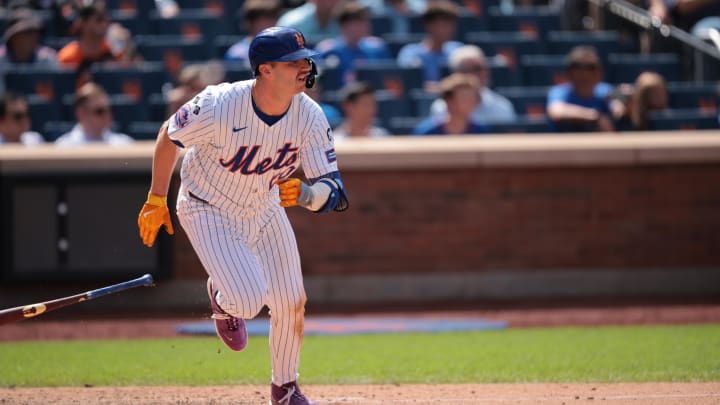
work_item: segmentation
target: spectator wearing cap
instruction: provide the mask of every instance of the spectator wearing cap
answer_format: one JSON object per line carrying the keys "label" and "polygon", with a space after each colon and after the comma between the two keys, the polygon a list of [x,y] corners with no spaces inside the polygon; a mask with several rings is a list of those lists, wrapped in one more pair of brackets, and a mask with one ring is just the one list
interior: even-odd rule
{"label": "spectator wearing cap", "polygon": [[303,5],[290,10],[283,14],[278,21],[277,25],[292,27],[302,32],[308,41],[314,41],[339,35],[339,28],[333,16],[334,11],[336,6],[341,3],[341,0],[308,0]]}
{"label": "spectator wearing cap", "polygon": [[346,119],[332,132],[337,139],[342,139],[352,137],[369,137],[373,138],[386,137],[390,135],[386,129],[375,125],[377,117],[377,103],[374,90],[367,82],[352,82],[343,87],[341,91],[342,95],[342,109]]}
{"label": "spectator wearing cap", "polygon": [[460,73],[453,73],[441,81],[439,85],[440,93],[447,106],[447,116],[443,119],[439,120],[432,117],[420,123],[413,132],[418,135],[450,135],[473,134],[481,134],[490,132],[486,126],[473,121],[472,116],[480,101],[480,86],[476,77],[472,75]]}
{"label": "spectator wearing cap", "polygon": [[591,46],[577,46],[570,51],[565,60],[565,68],[568,82],[553,86],[549,91],[547,99],[547,114],[554,132],[569,132],[614,131],[608,99],[613,87],[602,81],[602,67],[596,49]]}
{"label": "spectator wearing cap", "polygon": [[448,0],[436,0],[428,3],[426,10],[422,15],[422,20],[425,31],[425,35],[421,42],[407,44],[400,49],[397,59],[399,65],[405,67],[423,67],[424,79],[428,88],[432,89],[440,80],[442,67],[447,64],[449,55],[463,44],[453,40],[457,28],[458,6]]}
{"label": "spectator wearing cap", "polygon": [[123,59],[123,49],[112,49],[107,37],[111,21],[108,15],[104,2],[96,1],[79,8],[75,28],[79,36],[77,40],[73,40],[60,50],[58,54],[58,60],[60,64],[80,69],[84,69],[97,62],[118,61]]}
{"label": "spectator wearing cap", "polygon": [[109,98],[105,90],[99,85],[89,81],[77,90],[73,103],[77,122],[72,130],[60,136],[54,143],[59,146],[76,146],[94,143],[106,143],[110,145],[124,145],[132,142],[133,138],[125,134],[114,132],[110,129],[113,117]]}
{"label": "spectator wearing cap", "polygon": [[[491,81],[491,73],[486,56],[480,48],[474,45],[465,45],[452,52],[449,58],[449,66],[452,72],[471,74],[477,78],[480,89],[480,102],[478,106],[473,112],[472,117],[473,121],[482,124],[503,123],[516,121],[517,117],[512,103],[505,97],[490,89]],[[447,116],[447,107],[445,101],[439,97],[431,106],[431,115],[441,120]]]}
{"label": "spectator wearing cap", "polygon": [[343,84],[355,80],[355,67],[367,61],[387,60],[392,58],[390,51],[384,41],[380,38],[370,35],[370,10],[356,1],[347,1],[337,8],[336,19],[339,25],[341,34],[338,38],[328,38],[318,43],[314,50],[321,52],[321,56],[325,61],[327,66],[337,66]]}
{"label": "spectator wearing cap", "polygon": [[30,131],[31,122],[28,104],[24,96],[11,92],[5,92],[0,98],[0,144],[19,143],[28,146],[38,145],[45,142],[43,136],[36,132]]}
{"label": "spectator wearing cap", "polygon": [[255,35],[262,30],[276,25],[281,11],[281,5],[279,0],[247,0],[243,3],[242,10],[242,15],[244,27],[248,34],[239,41],[232,45],[225,53],[225,60],[233,62],[248,61],[248,52],[250,44]]}
{"label": "spectator wearing cap", "polygon": [[47,66],[53,67],[57,65],[57,55],[55,50],[46,46],[40,44],[41,35],[43,30],[43,23],[40,17],[31,9],[21,9],[13,12],[9,19],[7,28],[3,35],[4,44],[0,48],[0,66],[28,64]]}

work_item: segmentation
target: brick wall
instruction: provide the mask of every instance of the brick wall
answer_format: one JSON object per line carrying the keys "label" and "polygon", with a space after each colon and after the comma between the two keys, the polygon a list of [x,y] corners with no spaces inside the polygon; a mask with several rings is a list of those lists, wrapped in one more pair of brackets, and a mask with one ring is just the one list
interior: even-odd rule
{"label": "brick wall", "polygon": [[[623,269],[634,270],[720,267],[720,164],[667,164],[594,167],[467,168],[428,170],[344,170],[344,179],[350,195],[351,207],[347,212],[319,215],[297,208],[288,210],[296,232],[306,275],[330,275],[380,273],[478,272],[504,270],[538,271],[564,269]],[[180,229],[176,242],[176,275],[191,277],[204,275]]]}

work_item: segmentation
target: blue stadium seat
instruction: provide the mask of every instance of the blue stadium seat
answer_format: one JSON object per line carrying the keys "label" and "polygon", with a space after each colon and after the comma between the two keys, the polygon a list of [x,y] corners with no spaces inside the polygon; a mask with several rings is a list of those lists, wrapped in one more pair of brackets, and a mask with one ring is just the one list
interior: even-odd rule
{"label": "blue stadium seat", "polygon": [[415,33],[411,33],[407,34],[403,33],[386,33],[380,37],[386,42],[392,56],[396,58],[401,48],[407,44],[420,42],[423,38],[425,34]]}
{"label": "blue stadium seat", "polygon": [[712,82],[703,82],[699,83],[693,82],[671,82],[666,84],[669,95],[669,103],[671,108],[682,109],[696,108],[707,111],[720,110],[720,85]]}
{"label": "blue stadium seat", "polygon": [[225,67],[226,71],[225,77],[226,81],[231,82],[240,81],[245,80],[252,79],[254,75],[249,65],[242,63],[225,63]]}
{"label": "blue stadium seat", "polygon": [[243,36],[237,35],[217,35],[212,41],[212,54],[214,58],[220,59],[224,59],[226,53],[228,49],[243,38]]}
{"label": "blue stadium seat", "polygon": [[204,62],[212,57],[212,48],[202,38],[186,38],[179,36],[157,36],[137,36],[135,39],[139,53],[148,61],[163,61],[166,70],[170,73],[172,77],[176,77],[185,62]]}
{"label": "blue stadium seat", "polygon": [[[458,17],[455,39],[462,42],[467,32],[473,31],[488,30],[490,26],[488,24],[484,15],[477,15],[462,11]],[[425,33],[424,25],[421,16],[412,16],[408,17],[410,33]]]}
{"label": "blue stadium seat", "polygon": [[156,139],[159,130],[163,123],[162,121],[134,121],[129,124],[125,133],[131,136],[137,140],[151,140]]}
{"label": "blue stadium seat", "polygon": [[476,45],[482,49],[488,56],[499,55],[505,59],[511,69],[515,70],[519,67],[520,57],[525,55],[538,54],[543,54],[545,50],[543,42],[540,41],[521,32],[492,32],[488,31],[476,32],[475,31],[466,33],[465,40],[466,43]]}
{"label": "blue stadium seat", "polygon": [[169,116],[167,109],[167,101],[163,93],[157,93],[149,96],[146,103],[148,108],[148,120],[155,122],[161,122],[167,119]]}
{"label": "blue stadium seat", "polygon": [[74,69],[49,68],[30,66],[18,66],[12,68],[5,72],[5,77],[6,89],[27,95],[34,94],[50,102],[60,102],[64,94],[75,94],[77,75]]}
{"label": "blue stadium seat", "polygon": [[413,108],[410,115],[413,115],[419,117],[426,117],[430,116],[431,106],[434,101],[439,97],[437,94],[428,92],[422,89],[412,89],[409,94],[409,98],[411,107]]}
{"label": "blue stadium seat", "polygon": [[138,100],[144,100],[151,94],[156,93],[161,91],[164,84],[170,82],[171,78],[166,71],[162,62],[144,62],[139,64],[125,65],[127,64],[100,64],[94,65],[91,72],[94,81],[101,85],[109,94],[123,94],[128,97]]}
{"label": "blue stadium seat", "polygon": [[512,103],[517,114],[525,116],[532,119],[540,118],[545,116],[545,110],[548,90],[550,88],[545,86],[535,87],[519,86],[521,87],[504,87],[495,89],[498,93],[508,98]]}
{"label": "blue stadium seat", "polygon": [[572,31],[549,31],[545,42],[548,53],[566,55],[573,47],[581,45],[592,46],[596,48],[603,64],[607,64],[607,58],[608,54],[618,52],[619,50],[620,38],[617,32],[609,31],[586,31],[582,32]]}
{"label": "blue stadium seat", "polygon": [[554,7],[538,6],[536,7],[521,7],[515,8],[511,14],[505,14],[500,7],[489,7],[487,14],[487,20],[489,24],[489,30],[496,31],[507,31],[522,32],[537,38],[544,38],[548,31],[561,29],[559,9]]}
{"label": "blue stadium seat", "polygon": [[693,108],[691,109],[672,109],[651,113],[649,119],[649,127],[655,130],[684,130],[716,129],[720,128],[718,121],[718,115],[717,111],[704,111]]}
{"label": "blue stadium seat", "polygon": [[412,115],[411,106],[407,99],[398,96],[386,90],[379,90],[375,92],[378,107],[377,111],[381,126],[387,128],[390,126],[390,122],[393,117]]}
{"label": "blue stadium seat", "polygon": [[400,67],[394,62],[381,62],[359,66],[356,69],[356,79],[359,81],[368,81],[376,90],[387,90],[399,97],[401,97],[408,93],[411,89],[419,88],[423,88],[423,74],[422,67]]}
{"label": "blue stadium seat", "polygon": [[410,116],[398,117],[392,117],[389,121],[389,125],[385,128],[392,134],[398,136],[411,135],[413,131],[420,123],[426,119],[426,117]]}
{"label": "blue stadium seat", "polygon": [[490,134],[508,134],[531,133],[546,133],[550,132],[550,127],[548,122],[545,117],[524,116],[520,115],[514,122],[508,123],[498,123],[490,125]]}
{"label": "blue stadium seat", "polygon": [[322,61],[319,61],[318,69],[319,73],[318,80],[323,89],[327,91],[339,90],[343,84],[343,79],[339,69],[335,67],[324,66]]}
{"label": "blue stadium seat", "polygon": [[50,121],[57,121],[61,119],[60,109],[59,109],[57,104],[35,95],[29,95],[27,99],[31,121],[31,129],[41,133],[44,129],[45,122]]}
{"label": "blue stadium seat", "polygon": [[73,121],[46,121],[43,125],[41,133],[44,137],[46,141],[50,142],[54,142],[59,136],[65,133],[70,131],[76,123]]}
{"label": "blue stadium seat", "polygon": [[206,38],[206,43],[211,43],[214,38],[221,34],[225,34],[230,31],[225,19],[221,14],[203,9],[182,9],[176,17],[167,19],[163,18],[156,12],[150,13],[148,23],[150,35],[166,35],[179,36],[190,39],[197,38]]}
{"label": "blue stadium seat", "polygon": [[521,67],[523,74],[523,84],[526,86],[548,86],[560,83],[565,80],[565,55],[526,55],[521,58]]}
{"label": "blue stadium seat", "polygon": [[645,55],[631,54],[610,54],[608,60],[608,64],[606,70],[609,82],[617,84],[622,83],[633,83],[636,79],[638,75],[644,71],[653,71],[658,73],[665,78],[666,82],[682,81],[681,66],[678,55],[674,54],[649,54]]}
{"label": "blue stadium seat", "polygon": [[372,35],[380,37],[385,34],[392,32],[393,26],[391,18],[387,16],[377,15],[371,15],[370,19],[371,27],[371,31]]}

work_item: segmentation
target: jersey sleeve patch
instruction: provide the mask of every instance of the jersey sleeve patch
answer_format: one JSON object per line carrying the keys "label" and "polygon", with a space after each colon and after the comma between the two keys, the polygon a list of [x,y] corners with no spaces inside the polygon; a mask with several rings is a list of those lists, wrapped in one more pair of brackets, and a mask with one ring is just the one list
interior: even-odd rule
{"label": "jersey sleeve patch", "polygon": [[190,103],[186,103],[178,109],[175,115],[174,120],[174,124],[177,130],[186,127],[190,123],[191,117],[192,107]]}
{"label": "jersey sleeve patch", "polygon": [[328,150],[325,153],[327,160],[328,163],[333,163],[337,161],[336,153],[334,149],[335,148]]}

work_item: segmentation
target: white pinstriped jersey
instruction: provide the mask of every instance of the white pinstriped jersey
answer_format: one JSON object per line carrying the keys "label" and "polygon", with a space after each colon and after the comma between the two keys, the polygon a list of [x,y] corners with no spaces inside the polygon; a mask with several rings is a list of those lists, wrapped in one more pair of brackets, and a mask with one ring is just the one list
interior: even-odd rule
{"label": "white pinstriped jersey", "polygon": [[338,170],[330,126],[319,105],[304,93],[294,96],[290,106],[284,117],[270,126],[257,116],[251,101],[251,91],[255,80],[209,86],[182,107],[169,119],[168,134],[171,140],[187,148],[181,170],[182,186],[194,196],[233,213],[249,209],[257,209],[268,204],[277,205],[279,198],[274,181],[288,177],[301,165],[307,178],[315,178]]}

